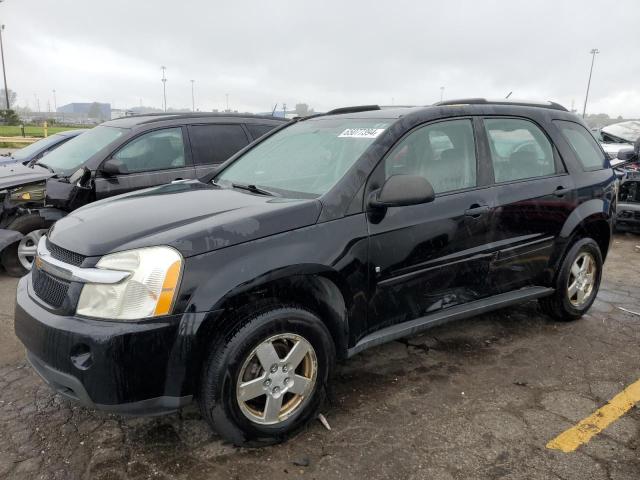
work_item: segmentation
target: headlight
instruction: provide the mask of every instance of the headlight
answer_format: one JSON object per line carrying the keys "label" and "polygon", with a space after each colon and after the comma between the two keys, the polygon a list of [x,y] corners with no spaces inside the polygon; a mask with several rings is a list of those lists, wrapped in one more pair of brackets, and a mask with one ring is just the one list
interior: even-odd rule
{"label": "headlight", "polygon": [[45,196],[45,184],[37,184],[35,185],[29,185],[21,187],[15,189],[10,192],[10,199],[14,201],[39,201],[44,200]]}
{"label": "headlight", "polygon": [[125,271],[132,274],[118,284],[84,284],[77,307],[77,314],[90,317],[119,320],[135,320],[166,315],[171,313],[177,292],[182,270],[182,256],[173,247],[159,246],[120,252],[104,256],[97,264],[96,268]]}

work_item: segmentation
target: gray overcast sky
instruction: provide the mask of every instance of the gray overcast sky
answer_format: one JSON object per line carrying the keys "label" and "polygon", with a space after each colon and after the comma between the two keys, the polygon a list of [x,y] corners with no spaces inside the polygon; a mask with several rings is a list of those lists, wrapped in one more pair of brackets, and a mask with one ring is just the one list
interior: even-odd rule
{"label": "gray overcast sky", "polygon": [[232,109],[264,112],[285,101],[290,109],[298,102],[306,102],[317,110],[356,104],[427,104],[439,100],[441,85],[446,99],[472,96],[503,97],[512,90],[514,98],[551,99],[582,110],[590,61],[589,49],[597,47],[601,52],[596,59],[588,112],[640,118],[640,1],[564,0],[460,0],[375,2],[371,1],[189,1],[6,0],[0,4],[0,20],[7,25],[4,36],[9,87],[18,93],[18,104],[34,107],[36,94],[44,111],[56,88],[58,106],[73,101],[107,101],[117,108],[162,104],[161,65],[167,65],[167,94],[169,107],[191,107],[190,79],[196,79],[196,106],[203,110],[222,109],[228,92]]}

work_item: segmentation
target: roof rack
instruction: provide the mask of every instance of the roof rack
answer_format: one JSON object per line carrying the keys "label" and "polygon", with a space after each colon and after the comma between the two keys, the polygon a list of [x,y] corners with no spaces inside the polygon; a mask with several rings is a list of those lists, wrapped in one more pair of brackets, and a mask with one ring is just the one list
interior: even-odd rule
{"label": "roof rack", "polygon": [[543,101],[539,102],[535,101],[524,101],[503,99],[495,100],[490,100],[483,98],[468,98],[464,99],[447,100],[435,103],[433,106],[461,105],[464,104],[476,104],[499,105],[511,105],[535,107],[553,109],[553,110],[568,111],[565,107],[555,102],[547,101]]}
{"label": "roof rack", "polygon": [[353,113],[369,111],[381,110],[380,106],[376,105],[364,105],[362,106],[357,106],[345,107],[333,109],[327,112],[326,111],[326,115],[332,115]]}
{"label": "roof rack", "polygon": [[150,113],[143,113],[125,116],[110,120],[111,121],[116,121],[122,119],[131,119],[153,117],[139,123],[148,123],[160,121],[164,119],[206,118],[225,117],[247,117],[265,119],[272,119],[286,121],[283,117],[276,117],[268,115],[258,115],[249,113],[221,112],[152,112]]}

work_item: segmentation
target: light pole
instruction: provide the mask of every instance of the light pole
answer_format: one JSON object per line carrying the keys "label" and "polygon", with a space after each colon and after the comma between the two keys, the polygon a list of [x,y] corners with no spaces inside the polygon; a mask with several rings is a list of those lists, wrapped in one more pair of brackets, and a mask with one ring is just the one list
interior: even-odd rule
{"label": "light pole", "polygon": [[443,96],[445,88],[446,87],[442,86],[440,88],[440,100],[442,103],[443,99]]}
{"label": "light pole", "polygon": [[227,92],[226,97],[226,111],[228,114],[229,110],[229,95]]}
{"label": "light pole", "polygon": [[596,54],[600,53],[598,49],[596,47],[589,52],[592,54],[592,60],[590,70],[584,104],[582,117],[584,120],[586,113],[587,103],[589,94],[590,86],[592,75],[595,59]]}
{"label": "light pole", "polygon": [[192,109],[194,113],[195,111],[194,86],[195,80],[193,79],[191,79],[191,84],[192,102]]}
{"label": "light pole", "polygon": [[52,91],[53,95],[54,105],[54,111],[57,112],[57,104],[56,91],[54,88]]}
{"label": "light pole", "polygon": [[0,27],[0,53],[2,61],[2,65],[4,81],[4,85],[6,102],[6,109],[9,110],[10,108],[9,96],[8,91],[6,75],[6,70],[5,66],[4,53],[2,35],[2,31],[6,28],[3,23]]}
{"label": "light pole", "polygon": [[166,113],[167,109],[166,90],[166,81],[167,81],[165,73],[166,72],[166,68],[165,66],[161,66],[162,74],[162,78],[161,80],[163,84],[163,104],[164,110]]}

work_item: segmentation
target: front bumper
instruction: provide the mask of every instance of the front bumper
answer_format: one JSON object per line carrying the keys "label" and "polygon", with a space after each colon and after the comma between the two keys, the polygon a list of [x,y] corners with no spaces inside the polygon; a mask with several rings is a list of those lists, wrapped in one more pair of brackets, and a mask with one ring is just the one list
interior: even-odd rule
{"label": "front bumper", "polygon": [[15,332],[27,349],[29,360],[37,373],[57,392],[86,406],[128,414],[158,414],[172,411],[192,401],[192,387],[188,377],[188,366],[191,355],[190,346],[181,333],[180,325],[195,327],[202,319],[193,314],[175,315],[149,321],[132,323],[94,320],[72,316],[56,315],[35,299],[31,284],[31,275],[26,275],[18,283],[15,316]]}

